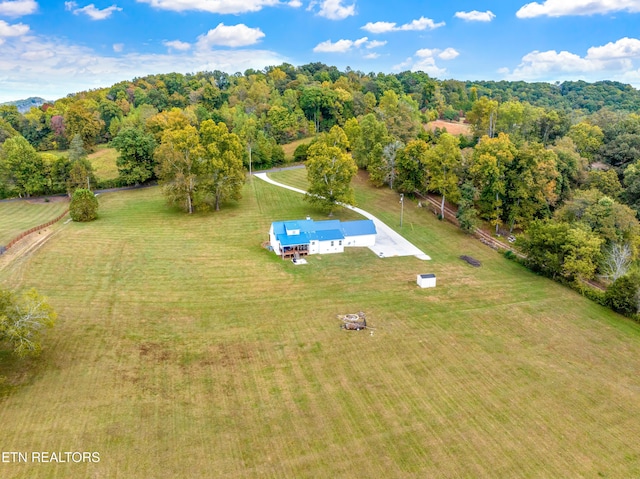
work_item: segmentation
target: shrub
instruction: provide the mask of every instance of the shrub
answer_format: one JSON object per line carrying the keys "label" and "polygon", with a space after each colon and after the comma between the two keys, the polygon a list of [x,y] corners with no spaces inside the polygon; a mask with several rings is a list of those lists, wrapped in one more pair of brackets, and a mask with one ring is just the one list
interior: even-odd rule
{"label": "shrub", "polygon": [[98,201],[93,192],[86,189],[77,189],[73,194],[69,209],[70,215],[73,221],[83,222],[94,221],[97,217]]}
{"label": "shrub", "polygon": [[633,274],[623,276],[614,281],[609,287],[605,294],[606,303],[610,308],[619,313],[632,318],[638,311],[638,287],[640,283],[640,276]]}
{"label": "shrub", "polygon": [[588,287],[584,287],[581,292],[584,296],[593,301],[603,306],[607,306],[606,295],[603,291],[594,288]]}
{"label": "shrub", "polygon": [[307,160],[307,155],[308,155],[307,151],[309,147],[309,144],[307,144],[303,143],[303,144],[298,145],[294,151],[293,157],[295,162],[303,162]]}

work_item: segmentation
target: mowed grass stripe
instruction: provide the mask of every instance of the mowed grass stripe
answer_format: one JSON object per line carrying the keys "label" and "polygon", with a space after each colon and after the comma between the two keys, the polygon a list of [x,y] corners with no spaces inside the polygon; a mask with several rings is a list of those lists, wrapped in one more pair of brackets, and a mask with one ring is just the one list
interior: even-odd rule
{"label": "mowed grass stripe", "polygon": [[[101,220],[87,225],[69,224],[25,264],[21,286],[35,286],[50,296],[62,317],[47,339],[47,348],[34,377],[1,401],[0,417],[8,446],[89,447],[101,450],[101,464],[77,469],[70,466],[11,469],[7,477],[168,476],[215,477],[550,477],[605,474],[615,477],[634,476],[640,463],[634,452],[639,427],[638,327],[566,289],[531,274],[407,201],[402,232],[434,258],[430,263],[411,258],[378,258],[366,249],[310,258],[307,267],[296,267],[261,248],[272,220],[322,216],[296,194],[252,179],[241,202],[216,213],[188,216],[166,206],[157,188],[101,196]],[[397,219],[396,194],[357,183],[358,195],[375,214]],[[375,335],[341,331],[335,314],[365,310]],[[436,272],[439,286],[432,291],[415,287],[416,273]],[[456,258],[463,253],[479,258],[484,266],[474,269]],[[14,280],[9,269],[0,278],[4,285]],[[6,375],[12,365],[2,362],[0,373]]]}
{"label": "mowed grass stripe", "polygon": [[14,238],[23,232],[52,220],[62,213],[68,206],[68,201],[37,202],[26,200],[18,201],[0,202],[0,246],[5,245]]}

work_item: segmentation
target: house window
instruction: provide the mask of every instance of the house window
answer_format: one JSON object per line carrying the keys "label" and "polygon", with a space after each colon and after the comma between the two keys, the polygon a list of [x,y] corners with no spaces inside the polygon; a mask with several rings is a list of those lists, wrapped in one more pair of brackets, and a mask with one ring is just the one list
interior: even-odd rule
{"label": "house window", "polygon": [[334,245],[334,241],[331,241],[331,247],[335,246]]}
{"label": "house window", "polygon": [[342,246],[342,240],[339,240],[339,246]]}

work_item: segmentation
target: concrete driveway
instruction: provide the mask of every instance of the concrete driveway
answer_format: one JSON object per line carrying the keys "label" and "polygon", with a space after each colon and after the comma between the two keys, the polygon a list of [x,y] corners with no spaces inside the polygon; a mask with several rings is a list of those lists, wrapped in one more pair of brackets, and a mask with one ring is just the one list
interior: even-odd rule
{"label": "concrete driveway", "polygon": [[[379,257],[410,256],[414,256],[422,260],[430,260],[431,258],[394,230],[373,215],[359,208],[347,205],[342,205],[352,210],[373,221],[377,232],[375,245],[369,248]],[[266,172],[253,174],[254,176],[268,183],[303,194],[307,193],[303,190],[292,187],[275,181],[268,177]]]}

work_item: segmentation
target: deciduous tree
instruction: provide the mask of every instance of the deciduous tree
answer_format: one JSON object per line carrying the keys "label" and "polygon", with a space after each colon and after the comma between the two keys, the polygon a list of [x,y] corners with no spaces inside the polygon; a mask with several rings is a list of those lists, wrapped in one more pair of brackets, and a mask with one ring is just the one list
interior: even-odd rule
{"label": "deciduous tree", "polygon": [[45,328],[51,328],[55,323],[57,315],[45,298],[40,295],[33,289],[21,295],[5,290],[0,289],[0,343],[8,344],[17,356],[36,356],[42,351],[42,335]]}
{"label": "deciduous tree", "polygon": [[405,147],[398,150],[396,159],[393,165],[393,169],[397,172],[395,178],[390,179],[393,188],[402,193],[413,194],[417,192],[425,192],[427,183],[427,173],[426,169],[427,155],[429,151],[428,145],[422,140],[412,140]]}
{"label": "deciduous tree", "polygon": [[506,185],[505,173],[513,160],[517,151],[508,135],[501,133],[495,138],[485,136],[481,139],[474,151],[470,168],[470,174],[474,184],[479,193],[479,212],[481,216],[495,225],[497,233],[500,224],[502,224],[503,206]]}
{"label": "deciduous tree", "polygon": [[43,160],[25,138],[21,136],[16,136],[6,140],[2,145],[0,152],[0,174],[8,185],[12,185],[18,195],[27,197],[44,192],[47,185],[47,181],[45,167]]}
{"label": "deciduous tree", "polygon": [[426,171],[428,190],[442,195],[440,216],[444,219],[444,209],[446,197],[454,202],[457,202],[459,198],[458,175],[462,162],[462,155],[459,146],[459,139],[456,137],[447,133],[441,134],[436,143],[427,153],[424,160]]}
{"label": "deciduous tree", "polygon": [[156,164],[154,158],[154,153],[156,146],[156,142],[153,136],[137,128],[131,127],[124,127],[112,141],[112,146],[118,151],[119,156],[116,162],[118,169],[120,178],[127,184],[137,184],[142,183],[154,177],[154,171]]}
{"label": "deciduous tree", "polygon": [[334,137],[341,137],[337,130],[333,136],[323,135],[308,148],[308,159],[306,163],[309,186],[305,199],[312,203],[317,204],[331,214],[336,205],[341,203],[351,205],[355,203],[355,198],[351,182],[358,169],[354,160],[338,142],[337,146]]}
{"label": "deciduous tree", "polygon": [[243,152],[243,147],[238,136],[229,132],[226,125],[221,122],[216,124],[211,120],[206,120],[200,127],[201,140],[204,150],[203,160],[199,170],[197,190],[199,200],[208,203],[212,203],[217,212],[220,208],[221,202],[229,199],[240,200],[242,187],[246,178],[246,173],[242,162]]}
{"label": "deciduous tree", "polygon": [[200,142],[200,138],[195,127],[188,125],[183,128],[177,129],[167,129],[162,135],[161,145],[156,149],[155,157],[158,163],[156,172],[165,195],[170,203],[181,205],[191,215],[194,210],[194,198],[196,190],[198,175],[205,152]]}

